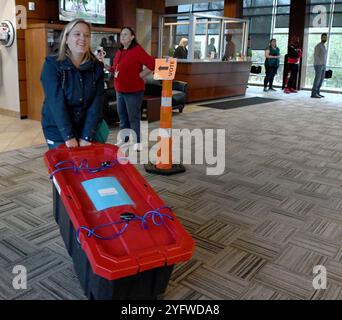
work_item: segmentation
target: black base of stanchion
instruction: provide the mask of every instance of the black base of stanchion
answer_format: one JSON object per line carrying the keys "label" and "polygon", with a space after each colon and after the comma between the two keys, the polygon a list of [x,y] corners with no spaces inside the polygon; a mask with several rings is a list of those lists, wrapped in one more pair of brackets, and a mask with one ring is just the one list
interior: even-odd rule
{"label": "black base of stanchion", "polygon": [[172,174],[182,173],[186,171],[185,167],[181,164],[173,164],[171,169],[160,169],[156,167],[157,166],[151,163],[149,163],[144,165],[146,172],[155,174],[164,175],[174,175]]}

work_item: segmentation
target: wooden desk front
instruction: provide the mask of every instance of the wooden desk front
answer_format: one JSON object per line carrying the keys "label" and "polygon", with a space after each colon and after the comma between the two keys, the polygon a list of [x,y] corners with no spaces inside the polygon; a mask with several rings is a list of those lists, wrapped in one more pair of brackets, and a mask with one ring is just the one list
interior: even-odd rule
{"label": "wooden desk front", "polygon": [[246,90],[251,67],[251,61],[245,61],[241,62],[235,61],[219,61],[211,62],[207,61],[191,62],[182,62],[178,61],[176,75],[175,79],[178,80],[188,82],[188,87],[187,102],[191,102],[215,99],[234,96],[245,95]]}

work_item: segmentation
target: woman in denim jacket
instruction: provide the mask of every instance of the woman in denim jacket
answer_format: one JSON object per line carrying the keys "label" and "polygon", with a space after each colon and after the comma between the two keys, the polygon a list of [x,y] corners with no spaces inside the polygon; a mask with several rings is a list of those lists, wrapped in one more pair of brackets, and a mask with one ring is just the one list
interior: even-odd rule
{"label": "woman in denim jacket", "polygon": [[76,19],[67,24],[62,32],[58,55],[46,57],[41,76],[41,80],[44,90],[45,98],[42,110],[42,128],[49,148],[51,149],[63,144],[69,147],[87,146],[95,139],[96,131],[103,118],[102,114],[104,93],[104,76],[103,65],[91,52],[90,45],[91,25],[81,19]]}

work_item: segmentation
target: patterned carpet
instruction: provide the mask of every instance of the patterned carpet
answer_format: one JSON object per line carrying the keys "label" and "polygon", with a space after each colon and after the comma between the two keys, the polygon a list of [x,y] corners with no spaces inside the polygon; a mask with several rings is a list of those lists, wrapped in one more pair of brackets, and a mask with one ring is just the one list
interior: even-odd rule
{"label": "patterned carpet", "polygon": [[[298,99],[291,102],[285,101],[229,110],[201,109],[202,111],[174,116],[174,128],[226,128],[226,171],[220,176],[205,176],[205,165],[188,165],[186,173],[169,177],[154,176],[145,173],[141,164],[137,167],[167,204],[171,205],[187,230],[191,233],[196,242],[195,254],[191,261],[176,266],[165,295],[165,299],[342,299],[342,113],[337,103],[330,103],[310,105],[311,101]],[[51,187],[42,158],[46,146],[38,146],[0,154],[0,299],[85,299],[74,271],[73,266],[52,216]],[[18,264],[26,266],[28,273],[28,290],[14,290],[12,268]],[[314,265],[323,265],[327,268],[328,281],[326,290],[315,290],[312,285]]]}

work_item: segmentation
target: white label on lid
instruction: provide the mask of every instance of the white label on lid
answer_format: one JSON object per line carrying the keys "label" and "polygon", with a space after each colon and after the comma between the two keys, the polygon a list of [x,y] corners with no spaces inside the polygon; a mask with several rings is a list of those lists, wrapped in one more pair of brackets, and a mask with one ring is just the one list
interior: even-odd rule
{"label": "white label on lid", "polygon": [[103,189],[99,189],[98,192],[101,197],[107,196],[114,195],[118,194],[117,190],[114,188],[105,188]]}

